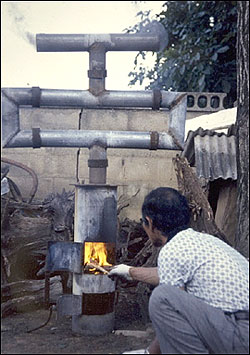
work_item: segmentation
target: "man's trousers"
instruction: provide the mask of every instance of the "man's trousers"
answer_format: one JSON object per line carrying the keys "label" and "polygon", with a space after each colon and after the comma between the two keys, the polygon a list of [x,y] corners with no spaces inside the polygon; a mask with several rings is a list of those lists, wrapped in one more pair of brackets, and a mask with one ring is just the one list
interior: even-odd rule
{"label": "man's trousers", "polygon": [[161,284],[153,290],[149,303],[149,312],[160,346],[162,354],[249,354],[249,320],[237,320],[233,314],[227,315],[221,310],[211,306],[182,290],[176,287]]}

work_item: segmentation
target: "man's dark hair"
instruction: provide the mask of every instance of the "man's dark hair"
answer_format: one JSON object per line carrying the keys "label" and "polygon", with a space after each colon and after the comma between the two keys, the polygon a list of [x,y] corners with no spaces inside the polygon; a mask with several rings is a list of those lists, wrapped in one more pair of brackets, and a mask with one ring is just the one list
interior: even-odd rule
{"label": "man's dark hair", "polygon": [[186,198],[182,195],[176,190],[172,188],[164,187],[160,187],[151,191],[145,198],[142,207],[142,214],[143,220],[147,225],[146,216],[150,217],[152,220],[153,226],[157,228],[164,235],[168,237],[168,241],[175,235],[180,231],[188,228],[190,219],[190,212],[188,204]]}

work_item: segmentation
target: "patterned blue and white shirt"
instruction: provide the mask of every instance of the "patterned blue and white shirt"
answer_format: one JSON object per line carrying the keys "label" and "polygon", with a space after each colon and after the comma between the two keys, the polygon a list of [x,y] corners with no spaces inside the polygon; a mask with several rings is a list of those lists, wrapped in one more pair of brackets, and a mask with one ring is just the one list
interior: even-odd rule
{"label": "patterned blue and white shirt", "polygon": [[185,287],[187,292],[193,295],[212,306],[222,309],[223,311],[234,312],[240,310],[249,310],[249,262],[237,251],[216,237],[203,233],[197,232],[190,228],[177,234],[169,242],[164,245],[159,254],[158,259],[158,271],[160,283],[170,284],[179,287]]}

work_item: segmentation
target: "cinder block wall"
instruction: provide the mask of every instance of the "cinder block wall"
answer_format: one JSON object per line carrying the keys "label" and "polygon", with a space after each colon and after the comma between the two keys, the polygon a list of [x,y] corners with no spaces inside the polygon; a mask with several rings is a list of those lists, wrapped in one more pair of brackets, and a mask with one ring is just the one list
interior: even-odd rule
{"label": "cinder block wall", "polygon": [[[154,188],[161,186],[169,186],[177,189],[177,182],[172,160],[180,151],[160,150],[155,151],[138,149],[107,149],[108,166],[107,171],[107,184],[118,185],[118,202],[129,203],[129,206],[121,211],[121,218],[128,217],[135,220],[140,219],[140,208],[146,194]],[[20,129],[27,129],[35,128],[60,130],[75,129],[93,130],[160,131],[168,131],[168,111],[164,110],[156,111],[149,109],[140,110],[136,109],[95,109],[87,109],[29,108],[20,108]],[[38,177],[39,184],[35,199],[42,200],[50,193],[62,192],[63,187],[67,190],[74,190],[73,185],[79,181],[89,183],[88,161],[89,157],[89,150],[85,148],[43,148],[36,149],[30,148],[4,148],[2,152],[2,156],[24,164],[34,170]],[[9,175],[19,187],[23,196],[28,197],[32,187],[32,179],[24,170],[11,166]],[[187,113],[187,120],[204,114],[204,109],[200,111],[190,109]],[[213,112],[208,107],[207,111]]]}
{"label": "cinder block wall", "polygon": [[[108,166],[107,171],[107,184],[118,185],[118,201],[130,203],[129,207],[122,209],[121,218],[128,217],[137,221],[140,217],[140,208],[146,194],[152,189],[159,186],[170,186],[176,188],[177,184],[176,178],[171,159],[179,152],[175,151],[132,149],[113,149],[107,149]],[[21,129],[29,129],[37,127],[41,129],[65,129],[104,130],[149,131],[153,130],[160,131],[168,131],[168,112],[166,111],[112,109],[108,110],[100,109],[101,110],[86,109],[82,110],[70,109],[20,108],[20,121]],[[89,183],[89,175],[88,166],[89,152],[88,148],[81,148],[78,155],[78,148],[4,148],[2,152],[2,156],[24,164],[34,170],[38,177],[39,184],[35,199],[42,200],[51,192],[61,192],[63,188],[70,191],[74,188],[73,184],[77,183],[77,178],[81,182]],[[23,170],[11,166],[9,177],[15,181],[24,197],[28,197],[30,191],[32,187],[32,178]]]}

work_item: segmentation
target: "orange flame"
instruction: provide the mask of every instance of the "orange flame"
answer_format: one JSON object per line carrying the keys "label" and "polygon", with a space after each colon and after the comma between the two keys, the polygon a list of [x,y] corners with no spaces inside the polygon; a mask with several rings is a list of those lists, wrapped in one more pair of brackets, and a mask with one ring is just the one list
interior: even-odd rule
{"label": "orange flame", "polygon": [[106,243],[100,242],[85,242],[84,253],[84,265],[89,262],[90,262],[90,259],[94,260],[96,262],[101,266],[110,266],[113,264],[108,263],[107,258],[107,254],[108,254],[107,250]]}

